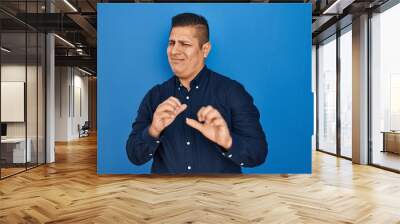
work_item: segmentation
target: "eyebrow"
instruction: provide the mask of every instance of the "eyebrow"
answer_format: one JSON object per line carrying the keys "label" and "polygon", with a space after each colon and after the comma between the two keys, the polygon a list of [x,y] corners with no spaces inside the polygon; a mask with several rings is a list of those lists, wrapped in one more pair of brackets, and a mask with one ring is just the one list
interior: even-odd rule
{"label": "eyebrow", "polygon": [[170,39],[169,42],[175,42],[173,43],[177,42],[181,44],[193,44],[189,41],[183,40],[176,40]]}

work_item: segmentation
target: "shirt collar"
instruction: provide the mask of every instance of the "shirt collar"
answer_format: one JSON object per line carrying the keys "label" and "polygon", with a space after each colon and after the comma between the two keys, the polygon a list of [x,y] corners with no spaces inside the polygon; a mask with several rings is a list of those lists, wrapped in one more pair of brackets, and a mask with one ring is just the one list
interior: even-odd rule
{"label": "shirt collar", "polygon": [[[206,82],[203,82],[207,79],[208,71],[208,69],[206,65],[204,65],[204,66],[196,76],[191,82],[190,85],[191,89],[194,88],[198,89],[201,86]],[[179,78],[176,75],[175,77],[175,82],[178,88],[179,88],[183,86],[180,82]]]}

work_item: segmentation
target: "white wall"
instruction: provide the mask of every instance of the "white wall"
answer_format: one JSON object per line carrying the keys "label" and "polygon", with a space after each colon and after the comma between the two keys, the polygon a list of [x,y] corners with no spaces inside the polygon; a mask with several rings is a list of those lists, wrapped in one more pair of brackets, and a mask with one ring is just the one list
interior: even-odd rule
{"label": "white wall", "polygon": [[[25,82],[26,69],[25,64],[23,65],[13,64],[10,64],[6,65],[2,65],[1,68],[1,81],[18,81]],[[10,122],[12,123],[7,123],[7,137],[25,137],[25,122]],[[32,69],[33,68],[28,66],[28,71]],[[1,110],[5,110],[8,108],[1,108]],[[29,71],[28,74],[30,73]]]}
{"label": "white wall", "polygon": [[69,70],[67,67],[56,67],[55,70],[55,141],[64,141],[68,140],[68,125],[67,121],[69,114],[68,109],[69,105],[68,102],[69,98],[68,93],[68,87],[70,82]]}
{"label": "white wall", "polygon": [[[7,82],[8,81],[12,82],[16,81],[21,82],[26,82],[25,77],[26,79],[26,70],[28,76],[29,84],[35,86],[36,82],[31,76],[36,76],[36,66],[29,66],[25,67],[25,65],[13,64],[6,64],[1,66],[1,81]],[[28,126],[28,138],[32,132],[36,130],[36,120],[37,118],[36,113],[32,113],[32,111],[36,111],[36,88],[27,88],[27,106],[30,107],[27,111],[27,118],[29,123]],[[7,137],[25,137],[25,130],[26,122],[7,122]],[[7,108],[1,108],[1,110],[7,110]],[[7,97],[6,95],[2,97]],[[34,104],[31,103],[34,102]],[[34,122],[34,124],[31,123]]]}
{"label": "white wall", "polygon": [[83,125],[85,121],[88,121],[88,77],[86,76],[84,77],[79,74],[80,75],[74,75],[74,103],[72,125],[72,135],[76,137],[78,137],[79,133],[77,128],[78,124]]}
{"label": "white wall", "polygon": [[88,119],[88,77],[75,68],[69,67],[56,67],[55,100],[55,120],[56,125],[55,138],[56,141],[67,141],[79,138],[78,128],[78,124],[83,125]]}

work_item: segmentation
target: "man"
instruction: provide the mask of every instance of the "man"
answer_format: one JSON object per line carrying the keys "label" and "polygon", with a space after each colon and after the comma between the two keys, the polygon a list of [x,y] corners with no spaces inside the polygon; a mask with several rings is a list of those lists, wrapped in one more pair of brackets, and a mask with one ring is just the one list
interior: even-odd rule
{"label": "man", "polygon": [[204,62],[212,48],[209,39],[209,28],[206,19],[202,16],[190,13],[183,13],[173,17],[167,51],[168,61],[175,76],[163,83],[155,86],[146,94],[139,108],[137,117],[132,126],[132,131],[127,141],[126,148],[129,160],[139,166],[153,159],[151,173],[241,173],[241,167],[253,167],[262,164],[265,160],[267,153],[267,144],[265,135],[259,122],[259,113],[253,102],[252,98],[239,83],[208,69]]}

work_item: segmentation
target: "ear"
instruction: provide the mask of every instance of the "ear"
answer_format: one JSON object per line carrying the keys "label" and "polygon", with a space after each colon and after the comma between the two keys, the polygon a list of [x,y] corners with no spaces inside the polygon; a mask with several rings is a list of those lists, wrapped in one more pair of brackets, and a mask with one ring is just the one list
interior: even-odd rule
{"label": "ear", "polygon": [[202,49],[204,59],[205,57],[206,59],[209,54],[211,50],[211,44],[209,41],[207,42],[204,44],[203,43]]}

